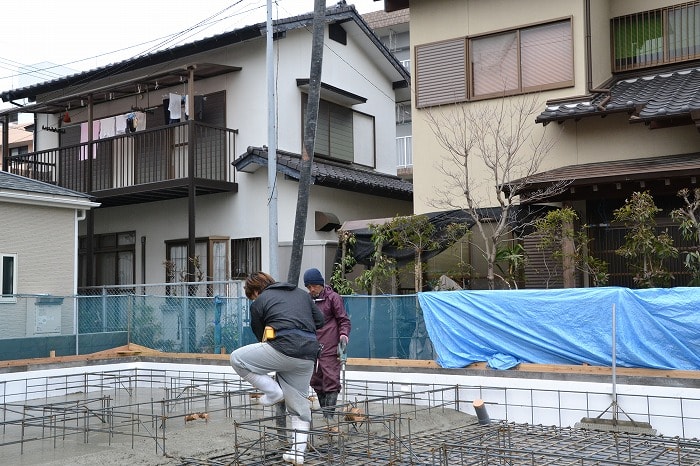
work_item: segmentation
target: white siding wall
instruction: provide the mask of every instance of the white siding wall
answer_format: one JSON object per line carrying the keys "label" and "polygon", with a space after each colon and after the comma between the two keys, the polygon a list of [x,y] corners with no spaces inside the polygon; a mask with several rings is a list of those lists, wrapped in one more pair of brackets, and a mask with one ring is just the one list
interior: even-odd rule
{"label": "white siding wall", "polygon": [[[75,233],[75,210],[71,209],[36,206],[26,204],[0,203],[0,252],[17,254],[18,270],[17,293],[30,295],[43,294],[68,297],[61,308],[61,332],[68,333],[72,332],[73,322],[72,300],[70,298],[74,293]],[[19,298],[16,303],[0,303],[0,326],[5,337],[21,337],[33,334],[37,326],[36,319],[36,310],[33,298]]]}

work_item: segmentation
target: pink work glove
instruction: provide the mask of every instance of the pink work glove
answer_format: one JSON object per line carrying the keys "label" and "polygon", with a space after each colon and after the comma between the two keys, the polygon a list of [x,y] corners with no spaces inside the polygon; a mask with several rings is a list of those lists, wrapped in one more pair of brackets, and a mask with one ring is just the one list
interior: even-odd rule
{"label": "pink work glove", "polygon": [[347,345],[349,340],[347,335],[340,335],[339,342],[340,344]]}

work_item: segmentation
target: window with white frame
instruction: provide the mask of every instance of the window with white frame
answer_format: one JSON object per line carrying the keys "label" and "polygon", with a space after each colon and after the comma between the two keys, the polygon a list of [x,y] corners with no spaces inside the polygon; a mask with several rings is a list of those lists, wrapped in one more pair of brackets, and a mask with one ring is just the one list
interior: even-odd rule
{"label": "window with white frame", "polygon": [[397,162],[397,168],[405,168],[412,167],[412,136],[405,136],[401,137],[397,137],[396,140]]}
{"label": "window with white frame", "polygon": [[397,102],[395,107],[396,111],[396,124],[404,124],[412,122],[411,103],[409,102]]}
{"label": "window with white frame", "polygon": [[1,263],[0,272],[0,280],[1,290],[0,301],[7,301],[14,300],[14,296],[17,292],[17,285],[18,267],[17,254],[12,254],[0,253],[0,259]]}

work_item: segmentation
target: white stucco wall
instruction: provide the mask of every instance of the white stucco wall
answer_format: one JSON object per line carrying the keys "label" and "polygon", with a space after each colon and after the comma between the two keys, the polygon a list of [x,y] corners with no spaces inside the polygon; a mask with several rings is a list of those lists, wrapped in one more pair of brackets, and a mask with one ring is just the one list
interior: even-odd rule
{"label": "white stucco wall", "polygon": [[[164,263],[166,255],[165,240],[186,239],[188,235],[187,223],[188,215],[187,198],[95,210],[96,234],[111,232],[136,231],[136,282],[141,283],[143,279],[141,275],[141,237],[146,236],[146,283],[161,283],[165,281]],[[196,237],[223,236],[231,238],[262,237],[262,262],[267,265],[269,258],[267,189],[267,172],[264,167],[252,174],[244,173],[239,174],[239,193],[214,194],[196,197]],[[313,248],[317,247],[319,242],[337,242],[337,232],[316,232],[314,226],[314,211],[331,212],[341,221],[387,217],[411,213],[412,206],[410,202],[385,199],[361,193],[336,190],[312,185],[305,241]],[[281,174],[278,178],[278,238],[280,243],[292,242],[297,199],[297,182],[285,179]],[[305,254],[304,265],[319,267],[323,264],[313,264]],[[286,277],[286,267],[280,275]],[[85,225],[81,225],[84,234]]]}
{"label": "white stucco wall", "polygon": [[[238,130],[236,138],[236,155],[244,154],[248,146],[267,146],[268,136],[265,38],[256,39],[190,57],[187,62],[209,62],[241,67],[240,71],[195,81],[195,95],[203,95],[226,90],[226,126]],[[391,77],[383,73],[372,58],[366,54],[357,43],[369,39],[348,34],[346,46],[330,40],[326,31],[322,80],[326,84],[366,98],[366,103],[355,105],[353,109],[375,118],[375,170],[396,175],[394,95]],[[95,210],[95,234],[136,231],[135,279],[137,283],[159,283],[164,282],[165,240],[188,238],[188,210],[187,198]],[[196,197],[196,237],[204,237],[213,235],[232,238],[262,237],[262,267],[269,263],[267,169],[263,168],[253,174],[237,173],[238,192],[201,196]],[[302,146],[302,92],[297,85],[296,78],[309,79],[311,36],[309,29],[288,31],[284,38],[275,41],[276,91],[278,114],[277,149],[300,154]],[[341,220],[373,218],[412,213],[411,201],[397,201],[355,192],[312,187],[306,238],[312,248],[318,247],[318,242],[337,241],[336,232],[315,232],[313,215],[316,210],[333,213]],[[277,175],[279,243],[292,241],[298,184]],[[135,104],[146,107],[160,105],[169,92],[185,93],[184,85],[169,88],[151,89],[139,96],[120,99],[96,106],[94,117],[99,118],[126,112]],[[85,109],[70,113],[76,122],[86,117]],[[145,278],[141,272],[143,260],[147,261]],[[141,237],[145,238],[145,258],[141,249]],[[81,226],[81,234],[85,234],[87,227]],[[153,73],[165,67],[153,67]],[[150,70],[141,70],[141,74],[147,75]]]}

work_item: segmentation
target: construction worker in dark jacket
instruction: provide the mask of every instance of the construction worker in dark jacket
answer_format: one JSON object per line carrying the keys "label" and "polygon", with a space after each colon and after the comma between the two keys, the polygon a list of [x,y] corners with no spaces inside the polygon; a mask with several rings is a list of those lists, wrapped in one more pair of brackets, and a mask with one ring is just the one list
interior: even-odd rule
{"label": "construction worker in dark jacket", "polygon": [[324,316],[325,324],[317,332],[318,340],[322,347],[321,353],[316,367],[311,378],[310,384],[316,393],[325,418],[327,422],[332,421],[338,396],[341,389],[340,373],[341,369],[341,362],[339,358],[338,347],[345,351],[348,343],[351,329],[351,322],[345,309],[342,297],[329,286],[325,284],[324,278],[319,270],[315,268],[310,268],[303,274],[304,284],[315,303]]}
{"label": "construction worker in dark jacket", "polygon": [[[291,449],[283,454],[283,461],[303,465],[311,419],[311,412],[308,396],[308,388],[320,347],[315,331],[322,327],[324,322],[323,316],[308,294],[297,286],[286,283],[276,282],[272,276],[262,272],[255,272],[247,278],[244,287],[247,298],[253,300],[250,308],[251,328],[260,343],[247,345],[233,351],[230,357],[233,368],[241,378],[264,393],[259,402],[268,407],[284,400],[291,418],[294,435]],[[276,371],[276,381],[267,374]]]}

